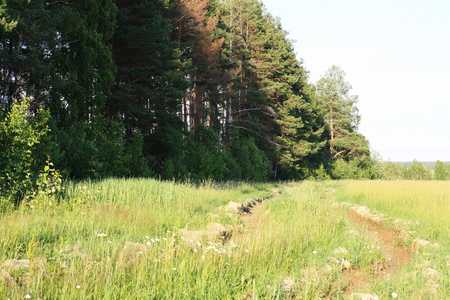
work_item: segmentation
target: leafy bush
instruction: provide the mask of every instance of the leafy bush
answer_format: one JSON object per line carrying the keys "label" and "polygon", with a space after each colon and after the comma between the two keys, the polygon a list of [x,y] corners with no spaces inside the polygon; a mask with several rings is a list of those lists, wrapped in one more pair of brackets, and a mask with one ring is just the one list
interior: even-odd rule
{"label": "leafy bush", "polygon": [[235,160],[241,171],[241,179],[260,181],[268,180],[270,176],[271,170],[271,163],[263,151],[258,148],[255,143],[254,139],[248,138],[234,141],[231,150],[232,155]]}
{"label": "leafy bush", "polygon": [[25,100],[20,102],[16,102],[10,111],[0,121],[0,196],[7,198],[17,206],[23,198],[33,193],[33,186],[38,176],[38,170],[32,168],[35,163],[34,158],[34,154],[36,147],[49,130],[47,124],[49,117],[48,111],[41,109],[34,112],[30,109],[29,101]]}

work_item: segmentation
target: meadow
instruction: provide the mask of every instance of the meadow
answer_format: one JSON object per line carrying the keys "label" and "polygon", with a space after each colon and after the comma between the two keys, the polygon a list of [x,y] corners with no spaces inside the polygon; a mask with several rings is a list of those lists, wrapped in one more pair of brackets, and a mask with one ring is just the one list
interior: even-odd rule
{"label": "meadow", "polygon": [[[194,184],[144,179],[107,179],[103,181],[68,183],[59,202],[36,205],[24,204],[18,209],[5,212],[0,218],[0,297],[4,299],[316,299],[388,299],[394,297],[401,299],[446,299],[450,292],[450,258],[448,250],[450,182],[372,181],[350,181],[256,184],[233,182],[220,184],[212,182]],[[390,263],[379,242],[366,235],[364,229],[347,217],[349,206],[338,203],[353,203],[385,216],[383,224],[407,233],[407,238],[397,240],[402,247],[411,249],[412,260],[396,273],[381,278],[374,266]],[[236,210],[237,203],[241,203],[244,210],[252,210],[252,215]],[[430,242],[420,247],[414,243],[418,240]]]}

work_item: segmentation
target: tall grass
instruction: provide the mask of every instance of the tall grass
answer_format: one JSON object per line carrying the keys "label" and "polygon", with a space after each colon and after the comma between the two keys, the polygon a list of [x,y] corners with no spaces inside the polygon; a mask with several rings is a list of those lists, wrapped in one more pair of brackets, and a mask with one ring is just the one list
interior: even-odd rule
{"label": "tall grass", "polygon": [[344,198],[353,203],[367,206],[393,218],[401,218],[406,220],[417,221],[419,226],[413,228],[418,232],[417,236],[434,242],[438,242],[442,244],[446,247],[450,247],[450,181],[346,181],[343,188]]}
{"label": "tall grass", "polygon": [[[284,186],[282,196],[270,199],[261,220],[242,229],[239,219],[217,208],[231,201],[245,202],[249,198],[261,198],[272,194],[273,185],[232,184],[220,186],[210,183],[198,186],[151,180],[128,180],[110,179],[99,182],[74,183],[67,187],[64,202],[50,209],[22,209],[4,216],[0,220],[1,247],[0,256],[2,262],[11,259],[29,259],[29,268],[13,274],[15,282],[10,284],[4,279],[0,289],[0,298],[22,299],[27,294],[33,298],[50,299],[237,299],[242,298],[265,299],[282,299],[301,295],[306,298],[325,296],[340,297],[343,285],[332,283],[340,280],[343,265],[333,252],[336,247],[346,247],[350,253],[345,258],[357,266],[371,263],[376,256],[367,259],[368,251],[362,237],[347,238],[348,223],[342,215],[334,214],[330,199],[326,197],[326,186],[308,184]],[[203,228],[210,222],[227,223],[234,226],[235,232],[230,241],[212,240],[190,241],[182,235],[181,227],[195,230]]]}
{"label": "tall grass", "polygon": [[[29,209],[24,206],[0,217],[0,254],[1,270],[0,298],[23,299],[27,294],[33,299],[266,299],[318,298],[342,299],[349,284],[346,276],[354,270],[362,270],[368,278],[373,277],[372,266],[384,260],[379,249],[341,213],[333,207],[334,199],[330,186],[339,190],[337,201],[350,198],[364,203],[364,191],[348,190],[354,182],[347,182],[344,189],[340,190],[341,183],[306,183],[275,186],[268,184],[231,183],[218,185],[212,182],[201,184],[183,184],[140,179],[109,179],[97,182],[70,183],[60,204],[44,208]],[[408,270],[402,278],[410,283],[394,280],[363,288],[386,298],[394,291],[402,292],[403,297],[437,295],[425,291],[421,268],[414,278]],[[232,201],[245,203],[250,198],[267,198],[276,189],[281,189],[282,195],[270,198],[264,205],[262,215],[243,225],[238,217],[218,208]],[[227,224],[234,229],[232,239],[211,238],[191,241],[182,229],[203,230],[209,223]],[[5,267],[5,262],[13,259],[17,262],[28,258],[28,268],[17,269]],[[443,287],[445,277],[435,281]],[[441,261],[446,257],[435,251]],[[4,277],[4,271],[11,275],[10,279]],[[439,260],[432,258],[430,267]]]}

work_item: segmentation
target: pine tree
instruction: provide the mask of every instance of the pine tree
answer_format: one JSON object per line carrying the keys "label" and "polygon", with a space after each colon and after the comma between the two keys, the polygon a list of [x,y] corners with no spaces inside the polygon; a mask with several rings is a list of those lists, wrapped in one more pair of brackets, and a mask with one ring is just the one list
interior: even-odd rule
{"label": "pine tree", "polygon": [[358,97],[354,95],[350,95],[351,85],[345,81],[345,72],[336,66],[332,66],[322,78],[318,81],[316,85],[319,101],[324,109],[324,119],[329,128],[329,154],[332,159],[344,158],[347,160],[353,157],[364,157],[370,155],[369,150],[368,143],[364,136],[357,132],[360,119],[356,105]]}
{"label": "pine tree", "polygon": [[221,102],[219,92],[221,86],[223,86],[227,80],[226,72],[221,68],[221,59],[220,55],[224,41],[224,37],[217,33],[219,7],[216,2],[206,0],[196,1],[182,0],[180,1],[174,1],[176,8],[172,14],[172,21],[174,29],[172,34],[172,38],[176,43],[182,53],[181,60],[187,62],[189,66],[186,71],[186,75],[190,82],[190,86],[187,90],[182,105],[182,112],[185,123],[188,124],[189,129],[194,131],[199,124],[213,127],[216,131],[220,130],[220,112]]}
{"label": "pine tree", "polygon": [[103,106],[106,98],[104,94],[105,89],[113,83],[113,72],[115,71],[109,47],[106,42],[112,35],[115,25],[115,6],[112,0],[54,1],[35,0],[31,1],[12,0],[7,3],[6,12],[13,18],[19,20],[15,29],[10,32],[2,31],[0,39],[1,81],[1,90],[4,107],[11,107],[15,98],[30,97],[33,107],[46,106],[51,108],[52,114],[62,120],[88,121],[92,116],[99,113]]}
{"label": "pine tree", "polygon": [[116,4],[118,8],[117,27],[112,42],[112,50],[117,68],[116,83],[111,89],[107,107],[108,116],[121,118],[126,126],[128,141],[135,131],[142,133],[144,140],[144,155],[153,157],[154,166],[160,166],[165,159],[176,154],[182,144],[184,132],[184,125],[179,115],[180,109],[180,100],[187,85],[174,43],[169,38],[172,29],[170,20],[166,16],[168,11],[161,0],[143,0],[137,1],[117,0]]}

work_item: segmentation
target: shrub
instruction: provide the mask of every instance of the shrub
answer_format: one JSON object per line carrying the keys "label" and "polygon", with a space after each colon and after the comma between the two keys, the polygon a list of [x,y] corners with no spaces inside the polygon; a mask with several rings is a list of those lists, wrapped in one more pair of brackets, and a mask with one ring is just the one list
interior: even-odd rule
{"label": "shrub", "polygon": [[29,101],[24,100],[15,103],[10,111],[4,115],[0,121],[0,196],[6,197],[16,205],[25,197],[33,193],[33,186],[38,176],[39,171],[32,167],[36,165],[34,155],[37,145],[49,130],[47,124],[49,117],[49,112],[45,110],[40,109],[35,112],[31,111]]}

